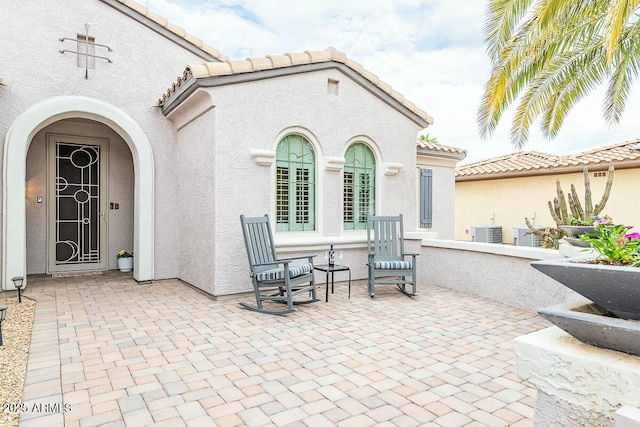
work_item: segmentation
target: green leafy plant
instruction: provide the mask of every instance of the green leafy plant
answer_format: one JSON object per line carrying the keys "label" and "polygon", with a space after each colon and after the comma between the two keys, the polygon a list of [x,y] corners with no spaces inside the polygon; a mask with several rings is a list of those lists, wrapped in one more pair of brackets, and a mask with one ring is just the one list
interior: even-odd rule
{"label": "green leafy plant", "polygon": [[575,226],[592,226],[594,223],[596,217],[592,217],[584,219],[574,218],[570,221],[570,225]]}
{"label": "green leafy plant", "polygon": [[124,250],[120,250],[117,255],[117,258],[126,258],[133,257],[133,252],[128,252]]}
{"label": "green leafy plant", "polygon": [[596,232],[584,234],[579,237],[580,240],[588,243],[600,255],[595,259],[599,263],[604,264],[640,266],[640,258],[638,251],[640,248],[640,233],[627,233],[628,227],[624,225],[614,224],[609,217],[595,219],[594,225]]}

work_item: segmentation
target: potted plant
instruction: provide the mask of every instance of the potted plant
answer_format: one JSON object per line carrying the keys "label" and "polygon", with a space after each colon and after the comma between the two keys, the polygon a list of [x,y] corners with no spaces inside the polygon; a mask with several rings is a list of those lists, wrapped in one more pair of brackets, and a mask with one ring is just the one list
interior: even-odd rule
{"label": "potted plant", "polygon": [[548,207],[551,215],[556,224],[556,228],[548,227],[546,231],[538,230],[530,224],[528,218],[524,218],[531,234],[535,234],[545,242],[543,247],[558,248],[558,240],[564,237],[566,241],[572,245],[587,247],[589,245],[577,239],[582,234],[595,232],[593,224],[599,217],[605,206],[610,194],[613,181],[614,166],[611,162],[608,168],[606,185],[600,203],[593,205],[588,167],[583,169],[584,192],[584,203],[581,203],[576,190],[575,185],[571,184],[570,191],[565,197],[559,177],[556,181],[556,196],[552,201],[548,201]]}
{"label": "potted plant", "polygon": [[118,267],[121,272],[128,272],[132,271],[133,267],[133,253],[124,250],[120,250],[117,255]]}
{"label": "potted plant", "polygon": [[546,261],[535,261],[530,265],[591,301],[572,304],[564,304],[538,310],[541,315],[581,341],[598,346],[640,355],[640,285],[640,233],[627,233],[628,226],[613,223],[610,218],[606,217],[594,221],[595,232],[581,235],[579,240],[588,244],[598,254],[596,258],[580,258]]}

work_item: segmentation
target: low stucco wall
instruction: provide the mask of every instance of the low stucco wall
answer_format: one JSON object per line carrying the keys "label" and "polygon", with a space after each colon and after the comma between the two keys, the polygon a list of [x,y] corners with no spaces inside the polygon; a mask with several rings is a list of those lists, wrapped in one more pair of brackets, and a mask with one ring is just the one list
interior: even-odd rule
{"label": "low stucco wall", "polygon": [[561,254],[555,250],[448,240],[426,240],[422,241],[418,267],[418,283],[425,283],[467,292],[512,306],[535,312],[540,308],[570,300],[577,297],[575,293],[557,282],[534,269],[529,264],[535,260],[563,258]]}
{"label": "low stucco wall", "polygon": [[[555,326],[516,338],[515,342],[516,362],[516,371],[519,376],[533,385],[538,389],[534,419],[534,426],[562,425],[568,427],[590,426],[611,427],[615,425],[625,426],[636,425],[629,423],[614,424],[615,412],[623,406],[637,407],[640,402],[640,366],[639,357],[580,343]],[[633,417],[632,412],[626,417]]]}

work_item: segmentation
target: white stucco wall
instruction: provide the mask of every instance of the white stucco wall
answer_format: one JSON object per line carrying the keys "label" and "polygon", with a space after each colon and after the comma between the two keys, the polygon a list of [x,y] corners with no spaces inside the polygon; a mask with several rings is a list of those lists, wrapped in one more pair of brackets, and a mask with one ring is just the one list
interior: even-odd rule
{"label": "white stucco wall", "polygon": [[[211,161],[180,162],[184,169],[195,164],[204,169],[199,172],[182,170],[187,176],[212,180],[206,192],[188,209],[196,209],[189,214],[201,218],[210,212],[215,211],[213,227],[200,230],[204,239],[214,242],[215,259],[207,248],[215,265],[214,294],[218,295],[248,291],[251,287],[239,219],[240,214],[258,216],[267,213],[273,218],[275,210],[275,166],[259,165],[251,159],[250,149],[275,151],[278,143],[288,132],[301,133],[314,145],[316,160],[316,231],[301,233],[276,233],[276,240],[281,247],[297,246],[299,251],[321,254],[332,243],[344,242],[344,248],[359,248],[361,254],[366,240],[365,231],[343,231],[342,226],[342,171],[325,170],[327,157],[343,157],[347,142],[360,135],[373,142],[377,171],[376,194],[378,214],[404,214],[406,231],[416,230],[418,221],[416,191],[416,136],[420,127],[351,80],[337,70],[326,70],[206,89],[215,104],[215,119],[212,111],[188,125],[179,132],[180,145],[215,144],[215,155],[205,149]],[[197,253],[202,244],[192,239],[182,239],[181,254]],[[208,277],[204,270],[212,268],[210,262],[193,266],[198,272],[184,272],[185,277]],[[396,176],[384,175],[384,165],[387,161],[404,165]],[[327,79],[339,80],[339,96],[327,94]],[[197,287],[209,288],[211,284],[194,282]],[[208,200],[213,197],[216,206],[211,208]],[[215,125],[215,141],[210,132]],[[366,264],[365,256],[360,264]]]}
{"label": "white stucco wall", "polygon": [[534,422],[535,426],[543,427],[555,425],[570,427],[590,426],[614,427],[614,413],[625,405],[637,408],[640,403],[640,357],[581,343],[557,327],[553,326],[515,339],[514,350],[517,356],[516,363],[516,374],[538,389]]}
{"label": "white stucco wall", "polygon": [[[54,2],[9,2],[3,5],[3,16],[11,16],[0,27],[0,61],[3,65],[2,76],[9,84],[0,87],[0,141],[4,141],[8,129],[17,117],[29,107],[42,101],[60,95],[81,95],[101,100],[120,108],[134,119],[143,130],[151,143],[155,162],[155,278],[178,277],[179,239],[177,230],[180,219],[177,204],[178,185],[175,176],[175,155],[176,135],[173,126],[154,105],[159,96],[182,72],[186,63],[201,62],[199,58],[121,13],[98,1],[63,0]],[[89,34],[96,37],[96,43],[108,44],[114,52],[95,52],[109,57],[114,63],[96,60],[96,70],[89,70],[88,79],[84,80],[84,69],[76,67],[76,56],[72,54],[59,54],[60,49],[76,49],[75,43],[61,43],[58,39],[62,37],[75,37],[77,33],[85,33],[84,23],[89,23]],[[28,27],[29,37],[24,36]]]}
{"label": "white stucco wall", "polygon": [[557,250],[537,248],[518,247],[481,243],[433,239],[435,240],[423,240],[418,263],[418,282],[431,284],[470,293],[512,306],[536,312],[538,309],[578,298],[577,294],[531,267],[530,263],[535,260],[563,258]]}
{"label": "white stucco wall", "polygon": [[[27,230],[27,274],[41,274],[46,272],[47,190],[47,148],[46,133],[52,133],[88,137],[104,138],[108,140],[108,202],[119,203],[119,209],[105,212],[108,223],[108,260],[110,269],[117,268],[116,252],[122,249],[133,251],[133,164],[130,150],[124,141],[110,128],[100,123],[72,120],[65,120],[48,126],[36,134],[30,146],[27,156],[27,172],[26,181],[27,196],[26,200]],[[43,196],[43,203],[37,203],[37,196]]]}
{"label": "white stucco wall", "polygon": [[[177,164],[181,166],[177,174],[179,185],[179,204],[177,208],[180,214],[180,223],[177,231],[180,237],[179,257],[179,277],[183,280],[215,295],[214,280],[216,271],[215,254],[215,218],[217,214],[215,201],[217,184],[214,173],[215,167],[215,111],[211,110],[180,130],[177,153]],[[248,192],[248,188],[237,191],[229,191],[225,195],[228,199],[220,201],[219,205],[233,205],[238,192]],[[235,262],[245,261],[241,259]]]}
{"label": "white stucco wall", "polygon": [[[419,169],[424,168],[431,169],[433,175],[432,186],[433,208],[432,227],[424,230],[437,233],[438,238],[445,239],[453,239],[455,235],[455,170],[456,160],[437,158],[426,156],[418,156],[418,164],[417,179],[419,179]],[[416,196],[419,201],[419,191]]]}

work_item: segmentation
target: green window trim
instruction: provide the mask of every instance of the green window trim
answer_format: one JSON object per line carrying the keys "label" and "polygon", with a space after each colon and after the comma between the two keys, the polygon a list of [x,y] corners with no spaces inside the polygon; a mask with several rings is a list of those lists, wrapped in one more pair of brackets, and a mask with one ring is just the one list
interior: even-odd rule
{"label": "green window trim", "polygon": [[301,135],[294,134],[287,136],[279,143],[276,154],[276,231],[315,231],[315,154],[311,143]]}
{"label": "green window trim", "polygon": [[375,193],[376,171],[375,158],[371,149],[365,143],[355,143],[348,148],[345,154],[345,162],[343,176],[343,226],[345,230],[366,229],[367,223],[367,218],[369,214],[375,214]]}

